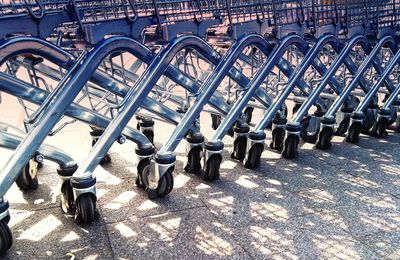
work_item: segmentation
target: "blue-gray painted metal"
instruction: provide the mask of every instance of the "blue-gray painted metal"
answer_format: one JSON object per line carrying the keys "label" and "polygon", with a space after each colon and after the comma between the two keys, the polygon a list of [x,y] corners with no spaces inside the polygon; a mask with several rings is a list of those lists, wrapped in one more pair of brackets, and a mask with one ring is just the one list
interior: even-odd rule
{"label": "blue-gray painted metal", "polygon": [[[300,123],[300,122],[314,103],[316,99],[322,92],[329,83],[334,76],[337,71],[342,65],[344,61],[352,51],[353,47],[357,45],[361,45],[364,50],[370,47],[367,38],[364,36],[359,35],[355,36],[348,42],[346,44],[333,63],[326,73],[321,79],[318,85],[310,94],[305,102],[301,106],[297,112],[292,120],[292,123]],[[340,94],[340,91],[336,91],[335,90],[336,94]]]}
{"label": "blue-gray painted metal", "polygon": [[344,88],[344,89],[328,110],[325,115],[325,117],[331,117],[336,114],[337,111],[340,107],[346,100],[352,91],[356,88],[364,74],[367,69],[371,66],[373,61],[380,52],[382,47],[393,41],[393,37],[387,36],[382,38],[363,62],[360,66],[357,72],[352,80],[349,85]]}

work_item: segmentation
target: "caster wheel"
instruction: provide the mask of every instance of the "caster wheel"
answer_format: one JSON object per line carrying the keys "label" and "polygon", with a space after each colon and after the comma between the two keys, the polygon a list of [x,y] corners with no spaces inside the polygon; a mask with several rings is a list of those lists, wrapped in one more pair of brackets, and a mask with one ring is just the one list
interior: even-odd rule
{"label": "caster wheel", "polygon": [[11,247],[13,243],[13,239],[11,231],[8,225],[4,219],[0,221],[0,255],[2,255],[6,253]]}
{"label": "caster wheel", "polygon": [[331,141],[333,134],[333,129],[329,127],[326,127],[322,129],[319,134],[319,138],[317,143],[316,146],[318,149],[325,150],[330,149],[332,145],[331,142]]}
{"label": "caster wheel", "polygon": [[219,126],[221,123],[221,116],[215,114],[211,114],[212,124],[213,131],[214,130],[216,130]]}
{"label": "caster wheel", "polygon": [[292,115],[295,115],[300,108],[302,104],[296,103],[292,110]]}
{"label": "caster wheel", "polygon": [[44,164],[41,162],[37,162],[36,160],[37,165],[37,169],[39,169],[43,168]]}
{"label": "caster wheel", "polygon": [[297,157],[298,153],[297,149],[298,149],[299,138],[297,135],[293,135],[293,134],[287,137],[284,143],[284,147],[281,154],[282,154],[283,157],[287,159],[292,159]]}
{"label": "caster wheel", "polygon": [[396,123],[397,119],[397,111],[392,105],[391,107],[391,111],[390,120],[388,122],[388,126],[390,126],[395,123]]}
{"label": "caster wheel", "polygon": [[74,213],[75,211],[75,203],[74,198],[72,185],[71,185],[70,181],[64,181],[64,182],[61,187],[61,202],[60,200],[61,207],[64,213]]}
{"label": "caster wheel", "polygon": [[[111,156],[107,153],[102,159],[100,162],[100,165],[105,165],[111,163]],[[92,147],[96,144],[97,140],[92,140]]]}
{"label": "caster wheel", "polygon": [[147,130],[143,130],[143,132],[142,132],[151,143],[153,144],[154,140],[154,131],[149,129],[145,129]]}
{"label": "caster wheel", "polygon": [[149,169],[150,165],[150,160],[148,159],[144,159],[140,161],[137,166],[137,175],[136,182],[135,182],[138,187],[141,188],[145,189],[147,183],[144,183],[143,178],[143,176],[147,176],[148,174]]}
{"label": "caster wheel", "polygon": [[348,130],[350,124],[351,116],[349,115],[347,115],[340,123],[338,128],[336,129],[335,134],[336,135],[341,136],[345,136],[345,135]]}
{"label": "caster wheel", "polygon": [[398,133],[400,133],[400,118],[397,118],[396,122],[395,131]]}
{"label": "caster wheel", "polygon": [[371,128],[372,128],[376,121],[376,115],[372,109],[368,109],[366,113],[366,115],[361,125],[361,127],[360,132],[364,134],[368,135]]}
{"label": "caster wheel", "polygon": [[370,134],[375,137],[382,138],[388,135],[387,128],[390,124],[388,123],[390,123],[388,118],[382,118],[376,122],[372,128]]}
{"label": "caster wheel", "polygon": [[174,185],[173,171],[173,167],[169,169],[168,169],[160,179],[157,187],[155,190],[148,188],[146,189],[148,196],[150,199],[163,198],[169,194],[172,190]]}
{"label": "caster wheel", "polygon": [[100,162],[100,165],[105,165],[111,163],[111,156],[107,153],[102,159]]}
{"label": "caster wheel", "polygon": [[359,139],[359,136],[361,132],[362,126],[363,125],[359,122],[354,122],[349,128],[348,132],[345,139],[347,141],[345,142],[354,143],[352,144],[358,143]]}
{"label": "caster wheel", "polygon": [[263,151],[263,145],[259,144],[255,145],[249,150],[249,152],[248,157],[244,165],[246,167],[244,168],[253,169],[259,167],[260,163],[261,156]]}
{"label": "caster wheel", "polygon": [[188,155],[188,160],[186,165],[184,169],[187,173],[196,173],[200,172],[202,168],[201,161],[202,146],[197,146],[192,149],[191,150]]}
{"label": "caster wheel", "polygon": [[206,181],[210,181],[218,180],[220,176],[220,174],[219,172],[221,160],[219,156],[212,156],[207,160],[206,164],[205,169],[202,173],[201,178]]}
{"label": "caster wheel", "polygon": [[93,222],[96,218],[96,203],[95,199],[93,195],[89,193],[84,193],[79,196],[76,201],[75,220],[78,224],[89,224]]}
{"label": "caster wheel", "polygon": [[174,183],[173,172],[173,167],[172,167],[166,171],[164,175],[159,180],[157,189],[151,189],[147,187],[149,187],[149,183],[148,179],[150,172],[150,160],[144,160],[139,163],[138,168],[138,176],[139,182],[137,179],[136,184],[140,183],[139,187],[142,187],[146,189],[149,198],[152,199],[160,198],[164,197],[170,193],[172,191]]}
{"label": "caster wheel", "polygon": [[240,136],[234,142],[234,149],[231,155],[231,158],[234,159],[241,161],[245,159],[246,154],[247,138],[248,137]]}
{"label": "caster wheel", "polygon": [[254,110],[254,108],[252,107],[247,107],[244,112],[245,117],[247,125],[248,123],[249,125],[252,119],[252,114]]}
{"label": "caster wheel", "polygon": [[310,143],[314,143],[317,141],[318,137],[318,131],[314,133],[310,134],[308,131],[309,123],[310,125],[311,116],[308,116],[302,120],[301,123],[301,127],[300,136],[305,142]]}
{"label": "caster wheel", "polygon": [[285,118],[287,118],[288,114],[288,108],[286,104],[286,102],[281,108],[278,113],[279,113]]}
{"label": "caster wheel", "polygon": [[17,186],[22,190],[34,190],[38,188],[38,184],[37,171],[37,163],[33,160],[31,159],[28,163],[23,169],[16,181]]}
{"label": "caster wheel", "polygon": [[275,150],[280,151],[283,149],[283,143],[285,135],[285,131],[284,128],[278,127],[280,128],[275,128],[272,132],[272,141],[270,145],[270,148]]}

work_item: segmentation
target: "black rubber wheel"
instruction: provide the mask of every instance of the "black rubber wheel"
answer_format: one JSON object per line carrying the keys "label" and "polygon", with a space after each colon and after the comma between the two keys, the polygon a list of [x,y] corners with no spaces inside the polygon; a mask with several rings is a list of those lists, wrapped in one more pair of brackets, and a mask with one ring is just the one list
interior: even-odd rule
{"label": "black rubber wheel", "polygon": [[215,114],[211,114],[212,124],[213,131],[214,130],[216,130],[219,126],[221,123],[221,116]]}
{"label": "black rubber wheel", "polygon": [[212,182],[210,181],[218,180],[220,176],[219,170],[220,168],[221,160],[219,156],[214,155],[209,158],[206,163],[205,170],[202,172],[201,177],[203,180]]}
{"label": "black rubber wheel", "polygon": [[281,154],[284,158],[288,159],[292,159],[297,157],[298,153],[297,148],[298,150],[299,138],[297,135],[290,134],[285,140],[284,143],[284,147]]}
{"label": "black rubber wheel", "polygon": [[6,253],[11,247],[13,243],[13,240],[12,233],[8,225],[5,220],[1,220],[0,223],[0,255],[2,255]]}
{"label": "black rubber wheel", "polygon": [[145,188],[150,199],[162,198],[169,194],[172,190],[174,185],[173,171],[173,167],[172,167],[165,172],[165,173],[160,179],[156,190],[149,189],[149,184],[148,177],[150,173],[150,160],[146,159],[147,160],[142,160],[138,165],[138,179],[140,179],[135,182],[139,186],[137,187]]}
{"label": "black rubber wheel", "polygon": [[393,108],[395,107],[391,106],[391,110],[390,119],[388,122],[388,126],[392,125],[392,124],[396,123],[397,119],[397,111]]}
{"label": "black rubber wheel", "polygon": [[361,127],[360,132],[364,134],[368,135],[371,128],[372,128],[376,121],[376,115],[373,110],[374,109],[368,109],[366,113],[365,117],[360,127]]}
{"label": "black rubber wheel", "polygon": [[[173,171],[173,167],[169,169],[168,169],[160,179],[156,190],[154,190],[147,188],[147,192],[148,196],[150,199],[163,198],[169,194],[173,189],[174,184]],[[147,183],[148,183],[148,180],[143,180]],[[147,175],[150,172],[148,171]],[[149,185],[145,186],[148,187],[148,186]]]}
{"label": "black rubber wheel", "polygon": [[37,174],[37,164],[34,160],[30,159],[28,163],[23,169],[21,173],[18,177],[16,181],[17,186],[22,190],[33,190],[37,189],[39,184]]}
{"label": "black rubber wheel", "polygon": [[95,209],[96,211],[96,202],[93,195],[88,193],[80,194],[76,201],[75,220],[78,224],[89,224],[93,222],[95,220],[96,214]]}
{"label": "black rubber wheel", "polygon": [[296,103],[292,110],[292,115],[295,115],[302,105],[303,104]]}
{"label": "black rubber wheel", "polygon": [[244,112],[246,120],[246,123],[249,124],[251,123],[252,118],[252,114],[254,110],[254,108],[252,107],[247,107]]}
{"label": "black rubber wheel", "polygon": [[284,143],[285,132],[284,128],[278,127],[280,128],[275,128],[272,132],[272,141],[270,144],[270,148],[275,150],[280,151],[283,149],[283,141]]}
{"label": "black rubber wheel", "polygon": [[263,145],[261,144],[256,144],[249,150],[248,157],[244,165],[246,167],[244,168],[252,169],[256,168],[260,166],[261,157],[263,150]]}
{"label": "black rubber wheel", "polygon": [[234,149],[231,155],[231,158],[234,159],[241,161],[244,160],[244,159],[246,155],[247,137],[243,136],[241,136],[237,138],[236,139],[234,142]]}
{"label": "black rubber wheel", "polygon": [[74,199],[73,190],[72,186],[69,180],[65,181],[64,181],[61,187],[61,190],[60,205],[64,213],[74,213],[75,211],[75,203]]}
{"label": "black rubber wheel", "polygon": [[317,148],[322,150],[326,150],[331,148],[332,146],[331,141],[333,134],[333,129],[330,127],[325,127],[320,131],[318,141],[316,145]]}
{"label": "black rubber wheel", "polygon": [[390,122],[388,118],[381,118],[375,123],[370,132],[370,135],[375,137],[382,138],[388,135],[387,129],[390,124],[389,124]]}
{"label": "black rubber wheel", "polygon": [[100,165],[105,165],[111,163],[111,156],[107,153],[102,159],[100,162]]}
{"label": "black rubber wheel", "polygon": [[[105,165],[111,163],[111,156],[107,153],[102,159],[99,164],[101,165]],[[96,140],[92,140],[92,148],[95,145],[98,139]]]}
{"label": "black rubber wheel", "polygon": [[184,169],[187,173],[197,173],[201,171],[202,169],[201,160],[202,146],[197,146],[195,147],[189,151],[187,158],[187,163]]}
{"label": "black rubber wheel", "polygon": [[396,121],[395,130],[397,133],[400,133],[400,117],[398,117]]}
{"label": "black rubber wheel", "polygon": [[359,137],[361,132],[362,126],[363,125],[359,122],[355,122],[351,125],[350,126],[348,132],[345,139],[346,141],[347,142],[352,143],[354,144],[359,142]]}
{"label": "black rubber wheel", "polygon": [[43,162],[37,162],[36,160],[37,165],[37,169],[39,169],[43,168],[44,165]]}
{"label": "black rubber wheel", "polygon": [[151,129],[144,129],[142,133],[144,134],[149,141],[150,142],[153,144],[154,142],[154,131]]}
{"label": "black rubber wheel", "polygon": [[351,116],[352,115],[346,115],[346,116],[340,123],[338,128],[336,129],[335,134],[336,135],[341,136],[345,136],[345,135],[348,130],[350,124]]}
{"label": "black rubber wheel", "polygon": [[312,116],[306,116],[301,122],[301,127],[300,136],[305,142],[310,143],[314,143],[317,141],[318,137],[318,131],[317,131],[314,133],[310,134],[308,131],[308,129]]}
{"label": "black rubber wheel", "polygon": [[278,113],[279,113],[285,118],[287,118],[288,114],[288,108],[286,104],[286,102],[281,108]]}
{"label": "black rubber wheel", "polygon": [[[141,188],[145,189],[148,185],[147,178],[148,173],[149,175],[150,159],[144,159],[140,161],[137,166],[137,172],[136,185],[140,188]],[[145,178],[147,179],[144,179]]]}

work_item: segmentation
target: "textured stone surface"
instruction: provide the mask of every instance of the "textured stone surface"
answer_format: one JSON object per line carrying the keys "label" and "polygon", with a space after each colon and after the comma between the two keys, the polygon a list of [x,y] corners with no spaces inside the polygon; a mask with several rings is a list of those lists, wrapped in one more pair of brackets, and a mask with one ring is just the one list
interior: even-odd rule
{"label": "textured stone surface", "polygon": [[[372,259],[381,258],[400,259],[400,170],[400,158],[399,135],[391,132],[387,138],[379,139],[362,136],[359,145],[345,143],[342,137],[334,137],[332,150],[326,151],[315,150],[312,144],[300,143],[299,158],[291,160],[282,159],[279,153],[268,149],[263,153],[260,168],[253,170],[245,169],[240,162],[230,159],[229,152],[232,147],[232,138],[227,137],[220,179],[213,183],[204,182],[197,176],[185,173],[183,167],[186,161],[185,142],[181,143],[176,151],[178,161],[174,172],[175,187],[171,194],[163,199],[152,201],[147,198],[146,192],[135,187],[136,161],[134,151],[135,145],[129,142],[123,145],[115,144],[111,150],[112,164],[96,168],[98,203],[101,218],[90,226],[77,226],[72,218],[64,215],[58,206],[58,178],[55,173],[56,164],[47,162],[39,174],[40,185],[38,190],[23,193],[15,185],[9,190],[7,197],[11,205],[11,227],[14,237],[14,245],[5,257],[10,259],[69,258],[74,255],[79,259],[118,259],[122,258],[141,259],[265,259],[273,258],[294,259],[338,258],[343,259]],[[80,163],[90,151],[89,127],[78,123],[66,127],[61,133],[46,140],[65,150]],[[157,122],[155,142],[158,150],[170,135],[173,128]],[[210,138],[212,132],[209,125],[209,115],[201,117],[205,136]],[[5,163],[11,153],[1,150],[1,165]]]}

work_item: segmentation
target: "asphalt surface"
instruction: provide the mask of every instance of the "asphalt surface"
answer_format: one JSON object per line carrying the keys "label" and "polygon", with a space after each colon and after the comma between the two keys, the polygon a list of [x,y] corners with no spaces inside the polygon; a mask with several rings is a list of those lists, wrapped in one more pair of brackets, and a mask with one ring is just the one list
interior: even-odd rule
{"label": "asphalt surface", "polygon": [[[262,155],[261,167],[255,170],[247,170],[239,163],[229,158],[227,151],[221,169],[221,179],[213,183],[204,182],[196,176],[184,173],[185,145],[183,141],[176,152],[178,160],[175,172],[175,188],[167,198],[152,201],[148,199],[146,193],[135,186],[136,161],[133,144],[114,145],[111,150],[112,164],[96,169],[98,201],[100,219],[89,226],[78,226],[72,218],[63,214],[58,204],[59,186],[54,164],[47,161],[39,173],[40,186],[36,191],[22,193],[15,185],[6,194],[11,206],[11,227],[14,238],[13,248],[3,257],[10,259],[39,259],[43,258],[60,259],[174,259],[334,259],[400,259],[400,134],[390,132],[388,137],[383,139],[362,136],[359,145],[346,144],[341,137],[335,137],[332,149],[328,151],[315,150],[312,144],[301,143],[298,159],[288,160],[281,158],[279,154],[268,149]],[[58,135],[48,138],[47,142],[68,151],[79,163],[90,150],[89,127],[77,123],[68,126]],[[174,128],[157,122],[156,126],[156,144],[159,149]],[[208,116],[204,116],[202,125],[206,135],[211,133]],[[5,163],[11,153],[3,150],[1,154],[1,164]],[[21,118],[5,114],[3,119],[11,121]],[[228,150],[232,148],[232,139],[228,137],[225,141]],[[8,106],[15,106],[15,101]]]}

